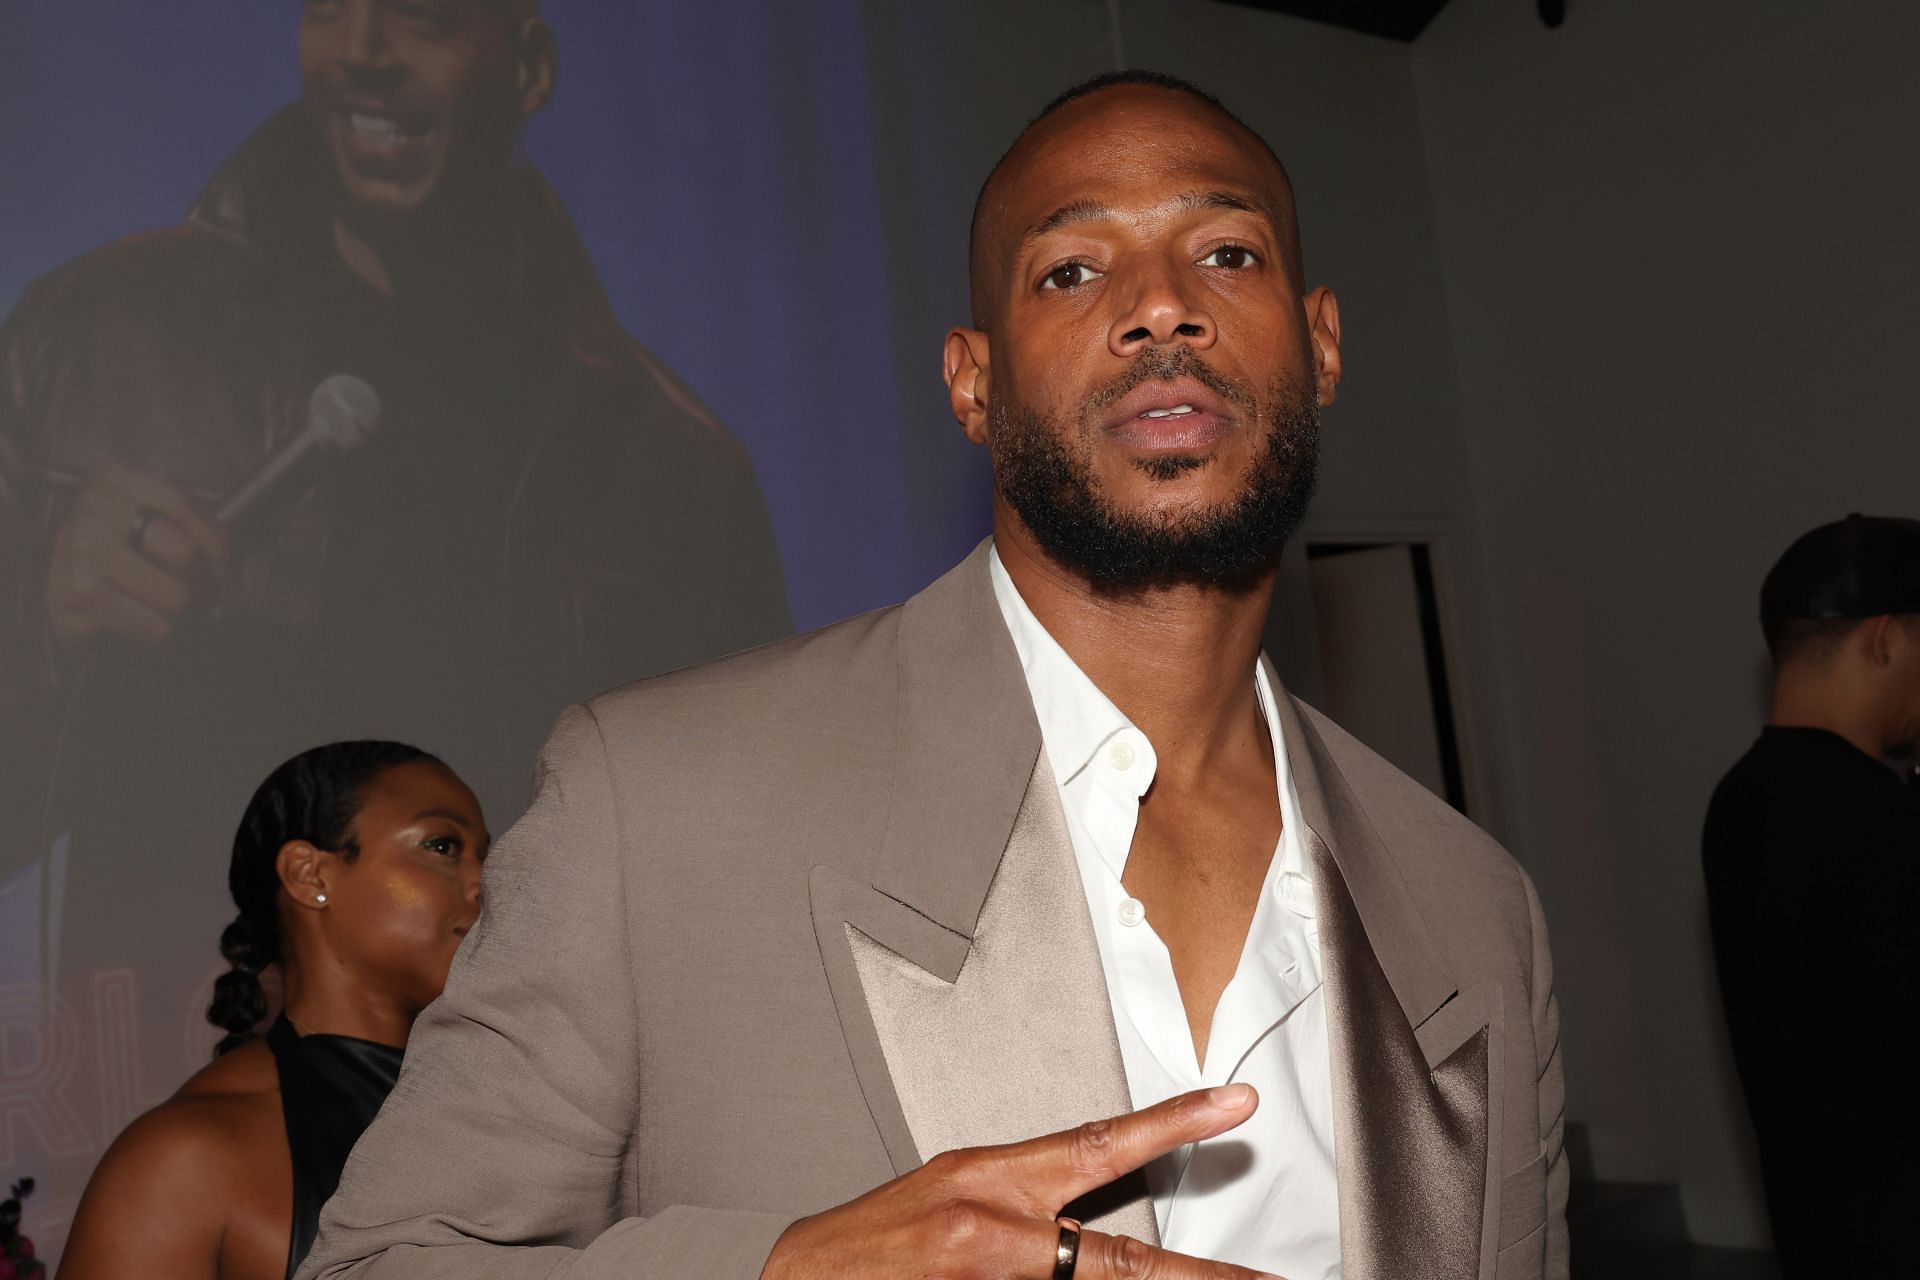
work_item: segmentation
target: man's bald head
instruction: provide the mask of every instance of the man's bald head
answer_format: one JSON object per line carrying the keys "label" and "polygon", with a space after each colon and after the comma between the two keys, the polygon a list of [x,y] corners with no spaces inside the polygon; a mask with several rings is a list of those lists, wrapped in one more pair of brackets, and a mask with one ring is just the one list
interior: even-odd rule
{"label": "man's bald head", "polygon": [[1223,128],[1252,141],[1267,169],[1260,184],[1270,192],[1269,204],[1283,243],[1284,265],[1296,288],[1305,289],[1297,218],[1290,177],[1269,144],[1207,91],[1184,79],[1153,71],[1129,70],[1103,74],[1071,87],[1049,102],[1026,126],[990,172],[977,195],[970,226],[969,258],[972,323],[977,329],[990,330],[1003,299],[1010,258],[1027,228],[1009,225],[1009,187],[1018,181],[1023,163],[1058,131],[1086,123],[1092,109],[1104,105],[1095,96],[1128,92],[1167,93],[1174,108],[1191,113],[1195,108],[1217,119]]}

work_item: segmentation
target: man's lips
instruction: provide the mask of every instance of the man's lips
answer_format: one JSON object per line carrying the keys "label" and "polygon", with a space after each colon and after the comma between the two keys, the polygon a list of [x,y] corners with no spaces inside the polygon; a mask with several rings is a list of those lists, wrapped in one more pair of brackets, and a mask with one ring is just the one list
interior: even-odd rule
{"label": "man's lips", "polygon": [[1210,446],[1230,432],[1236,422],[1224,398],[1190,378],[1170,381],[1151,381],[1140,386],[1116,403],[1106,421],[1106,435],[1127,447],[1148,451],[1190,451]]}
{"label": "man's lips", "polygon": [[407,105],[401,101],[377,95],[346,93],[330,99],[330,114],[367,128],[392,130],[405,135],[419,135],[431,131],[437,117],[433,111]]}
{"label": "man's lips", "polygon": [[434,131],[431,119],[418,113],[402,111],[384,103],[373,100],[346,99],[336,104],[328,117],[328,126],[336,145],[351,163],[377,174],[415,164],[423,159]]}

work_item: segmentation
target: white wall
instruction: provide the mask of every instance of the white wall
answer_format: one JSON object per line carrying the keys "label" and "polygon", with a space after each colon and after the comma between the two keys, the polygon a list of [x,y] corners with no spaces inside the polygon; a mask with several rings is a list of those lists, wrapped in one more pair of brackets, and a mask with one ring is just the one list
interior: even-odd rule
{"label": "white wall", "polygon": [[[1707,942],[1697,840],[1707,795],[1745,745],[1761,712],[1757,582],[1796,533],[1853,509],[1914,515],[1920,439],[1910,424],[1920,258],[1914,247],[1913,121],[1920,119],[1920,8],[1900,4],[1756,5],[1727,0],[1575,2],[1565,27],[1548,32],[1522,0],[1454,0],[1411,51],[1441,242],[1502,704],[1514,842],[1536,876],[1557,935],[1572,1115],[1590,1123],[1601,1174],[1681,1180],[1696,1239],[1743,1244],[1765,1238],[1743,1112],[1729,1069]],[[1808,943],[1783,938],[1781,964],[1819,964],[1819,930],[1844,923],[1812,921]]]}

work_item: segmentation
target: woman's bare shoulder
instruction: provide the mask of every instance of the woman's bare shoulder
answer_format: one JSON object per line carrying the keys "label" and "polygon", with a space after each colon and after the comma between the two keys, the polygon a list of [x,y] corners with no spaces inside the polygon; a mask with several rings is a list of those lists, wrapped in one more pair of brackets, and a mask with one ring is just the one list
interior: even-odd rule
{"label": "woman's bare shoulder", "polygon": [[263,1044],[236,1049],[194,1075],[171,1098],[133,1121],[111,1144],[90,1180],[79,1208],[62,1269],[77,1276],[122,1274],[128,1259],[169,1260],[178,1270],[157,1269],[154,1274],[199,1275],[216,1260],[231,1216],[247,1200],[276,1151],[284,1151],[285,1137],[273,1058]]}
{"label": "woman's bare shoulder", "polygon": [[243,1170],[257,1159],[261,1142],[284,1141],[279,1122],[279,1090],[272,1054],[264,1044],[254,1042],[227,1054],[190,1077],[171,1098],[138,1117],[115,1141],[102,1160],[96,1179],[111,1172],[144,1181],[191,1174],[204,1180],[237,1168]]}

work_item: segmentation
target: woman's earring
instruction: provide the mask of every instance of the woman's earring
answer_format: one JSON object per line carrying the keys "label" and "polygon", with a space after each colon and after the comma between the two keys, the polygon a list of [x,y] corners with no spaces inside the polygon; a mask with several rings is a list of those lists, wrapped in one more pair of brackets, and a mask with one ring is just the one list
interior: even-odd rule
{"label": "woman's earring", "polygon": [[325,893],[316,894],[316,904],[325,904],[328,899]]}

